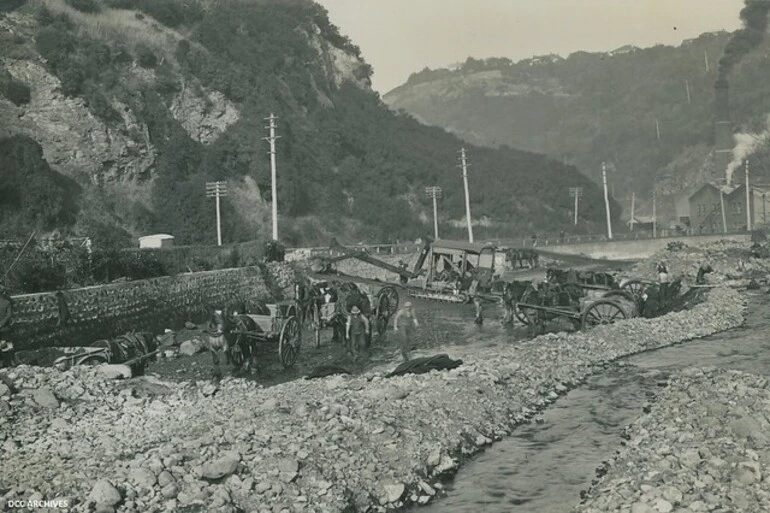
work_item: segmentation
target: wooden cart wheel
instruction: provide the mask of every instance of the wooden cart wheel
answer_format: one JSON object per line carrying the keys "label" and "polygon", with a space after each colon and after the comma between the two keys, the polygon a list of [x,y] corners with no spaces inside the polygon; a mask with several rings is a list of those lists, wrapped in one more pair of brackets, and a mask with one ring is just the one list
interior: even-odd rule
{"label": "wooden cart wheel", "polygon": [[230,349],[230,358],[231,362],[234,366],[239,367],[244,363],[243,344],[248,342],[246,334],[242,333],[238,333],[234,345]]}
{"label": "wooden cart wheel", "polygon": [[538,313],[535,309],[523,307],[519,307],[519,303],[536,304],[532,302],[537,296],[536,291],[529,289],[524,292],[519,301],[516,302],[516,307],[514,310],[516,318],[523,324],[527,325],[531,324],[531,320]]}
{"label": "wooden cart wheel", "polygon": [[397,291],[394,287],[388,286],[380,290],[377,295],[377,308],[384,314],[386,310],[388,318],[392,316],[397,312],[399,304],[399,296]]}
{"label": "wooden cart wheel", "polygon": [[291,316],[285,322],[281,330],[279,338],[279,358],[282,364],[286,368],[291,367],[295,362],[298,355],[301,343],[301,332],[298,320],[295,316]]}
{"label": "wooden cart wheel", "polygon": [[581,325],[582,329],[589,329],[598,325],[602,325],[611,324],[615,322],[626,318],[626,314],[622,307],[614,301],[607,299],[600,299],[590,304],[581,315]]}
{"label": "wooden cart wheel", "polygon": [[314,333],[315,347],[320,349],[321,341],[321,327],[320,310],[318,304],[314,301],[312,308],[312,326]]}
{"label": "wooden cart wheel", "polygon": [[623,284],[620,288],[621,290],[626,291],[630,293],[635,297],[634,301],[638,303],[642,296],[646,287],[642,281],[638,280],[629,280]]}

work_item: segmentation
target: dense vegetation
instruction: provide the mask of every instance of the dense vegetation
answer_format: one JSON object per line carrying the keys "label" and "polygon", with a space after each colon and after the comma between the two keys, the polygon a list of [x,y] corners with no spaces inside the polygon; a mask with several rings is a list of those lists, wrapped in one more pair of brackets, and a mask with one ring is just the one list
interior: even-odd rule
{"label": "dense vegetation", "polygon": [[[703,164],[713,144],[713,85],[718,75],[718,61],[731,35],[725,32],[704,34],[677,47],[657,46],[645,49],[626,48],[614,54],[577,52],[566,58],[551,56],[529,59],[516,63],[502,58],[481,60],[471,59],[457,69],[424,70],[412,75],[408,82],[384,97],[393,108],[402,108],[431,124],[457,128],[471,141],[492,146],[504,144],[540,152],[574,164],[600,182],[601,161],[612,161],[618,171],[614,179],[616,197],[628,195],[633,189],[638,196],[649,194],[656,176],[686,173]],[[738,131],[763,131],[770,106],[770,42],[765,41],[760,47],[750,51],[729,75],[732,117]],[[770,167],[755,168],[764,183],[770,181]],[[454,84],[452,97],[441,94],[450,82]],[[498,91],[517,91],[512,95],[501,95]],[[483,73],[487,82],[479,80]]]}
{"label": "dense vegetation", "polygon": [[0,223],[6,236],[25,238],[32,231],[47,231],[73,226],[78,210],[78,195],[81,188],[71,180],[52,170],[43,158],[42,149],[38,143],[25,136],[18,135],[0,139],[0,216]]}
{"label": "dense vegetation", "polygon": [[[324,9],[308,0],[46,0],[48,6],[37,9],[36,49],[46,60],[46,67],[60,79],[63,94],[84,99],[90,111],[116,129],[125,129],[114,100],[129,106],[139,122],[147,126],[150,141],[158,153],[152,173],[152,202],[150,210],[137,206],[127,214],[136,232],[171,232],[182,245],[216,241],[212,201],[204,196],[205,181],[253,178],[264,199],[270,200],[270,171],[263,119],[272,112],[278,116],[278,189],[282,237],[288,245],[328,243],[330,233],[345,241],[406,239],[430,232],[430,223],[419,222],[419,216],[431,210],[422,188],[427,185],[439,185],[445,190],[440,211],[444,221],[464,216],[462,180],[457,161],[461,140],[440,130],[423,127],[409,116],[391,113],[375,93],[351,81],[367,82],[373,70],[362,61],[342,85],[315,47],[328,43],[360,58],[360,50],[331,24]],[[553,183],[586,188],[581,230],[604,220],[600,191],[575,168],[537,155],[508,148],[496,149],[468,147],[473,217],[486,216],[498,223],[508,223],[506,234],[569,228],[572,204],[565,191],[551,187]],[[240,109],[241,118],[213,143],[206,145],[192,139],[168,109],[181,88],[219,90]],[[84,28],[82,16],[125,16],[125,12],[110,9],[129,9],[135,20],[154,20],[185,35],[173,49],[153,43],[154,33],[138,33],[128,39]],[[257,228],[227,199],[222,202],[223,238],[228,241],[253,240]],[[155,74],[150,84],[128,78],[126,70],[135,64]],[[139,144],[143,133],[128,133]],[[68,13],[60,4],[76,9],[77,16]],[[491,228],[485,237],[500,234]]]}

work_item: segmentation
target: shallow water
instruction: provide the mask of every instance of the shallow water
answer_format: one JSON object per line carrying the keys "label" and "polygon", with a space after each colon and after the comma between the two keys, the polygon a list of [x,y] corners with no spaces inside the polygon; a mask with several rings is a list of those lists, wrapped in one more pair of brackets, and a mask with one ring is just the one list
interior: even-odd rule
{"label": "shallow water", "polygon": [[588,488],[595,475],[595,469],[618,449],[622,430],[642,413],[642,409],[665,381],[669,372],[691,366],[711,366],[766,375],[770,375],[770,300],[764,293],[752,297],[746,325],[728,332],[627,358],[635,367],[612,370],[589,379],[586,384],[559,399],[542,414],[542,422],[524,425],[516,429],[513,435],[495,444],[462,467],[452,482],[446,486],[447,495],[424,507],[415,508],[422,512],[449,513],[483,512],[487,513],[515,513],[519,512],[556,513],[568,512],[580,501],[580,491]]}

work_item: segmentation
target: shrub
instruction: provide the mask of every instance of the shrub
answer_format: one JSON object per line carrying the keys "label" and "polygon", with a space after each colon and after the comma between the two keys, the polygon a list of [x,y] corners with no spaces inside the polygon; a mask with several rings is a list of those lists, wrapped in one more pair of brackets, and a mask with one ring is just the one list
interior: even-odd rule
{"label": "shrub", "polygon": [[101,11],[101,5],[95,0],[66,0],[66,3],[75,9],[85,13],[97,13]]}
{"label": "shrub", "polygon": [[14,78],[7,71],[3,70],[0,73],[0,94],[5,97],[17,106],[29,103],[31,96],[31,92],[29,86],[23,82]]}
{"label": "shrub", "polygon": [[5,12],[12,11],[24,4],[25,0],[0,0],[0,12]]}
{"label": "shrub", "polygon": [[65,267],[55,259],[44,254],[40,253],[33,253],[30,258],[22,259],[12,271],[13,277],[12,276],[13,287],[18,290],[27,293],[32,293],[50,291],[61,289],[66,287],[67,283],[67,273]]}
{"label": "shrub", "polygon": [[157,57],[150,48],[144,45],[139,45],[136,49],[137,57],[137,61],[139,65],[143,67],[148,69],[153,68],[157,65],[158,61]]}

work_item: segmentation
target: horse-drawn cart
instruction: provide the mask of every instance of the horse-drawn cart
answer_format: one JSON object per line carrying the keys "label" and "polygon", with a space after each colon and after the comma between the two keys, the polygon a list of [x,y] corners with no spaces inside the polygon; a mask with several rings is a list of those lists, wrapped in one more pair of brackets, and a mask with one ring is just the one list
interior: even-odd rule
{"label": "horse-drawn cart", "polygon": [[563,286],[556,284],[544,284],[540,290],[532,288],[527,290],[516,304],[516,315],[524,324],[531,325],[538,332],[543,332],[546,323],[557,318],[565,318],[570,320],[575,328],[585,330],[598,325],[611,324],[619,320],[639,316],[639,306],[635,297],[627,291],[620,290],[586,289],[574,284],[570,286]]}
{"label": "horse-drawn cart", "polygon": [[385,335],[388,323],[397,310],[399,303],[399,294],[394,286],[386,286],[376,289],[369,285],[347,282],[335,284],[322,290],[334,292],[331,294],[324,294],[315,298],[312,304],[312,313],[311,317],[316,347],[320,347],[321,337],[321,331],[329,326],[335,330],[335,339],[340,342],[344,337],[344,328],[347,318],[353,306],[357,306],[370,323],[370,331],[367,344],[371,344],[371,337],[375,331],[380,338]]}
{"label": "horse-drawn cart", "polygon": [[291,367],[296,361],[301,345],[301,327],[297,315],[297,308],[294,301],[289,300],[270,304],[260,304],[251,309],[256,313],[241,313],[236,316],[236,326],[233,332],[236,336],[234,345],[231,350],[231,357],[235,365],[241,366],[247,357],[246,353],[253,349],[255,343],[277,342],[279,360],[285,368]]}

